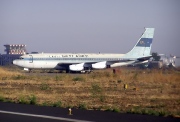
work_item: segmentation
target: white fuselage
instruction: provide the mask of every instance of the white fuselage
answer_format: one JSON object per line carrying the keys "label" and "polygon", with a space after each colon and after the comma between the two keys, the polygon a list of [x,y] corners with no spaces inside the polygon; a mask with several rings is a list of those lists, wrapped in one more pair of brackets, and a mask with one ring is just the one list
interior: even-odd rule
{"label": "white fuselage", "polygon": [[101,53],[93,54],[83,54],[77,53],[79,54],[71,53],[44,53],[40,54],[29,54],[21,56],[21,58],[13,61],[13,64],[17,65],[21,67],[32,69],[62,69],[66,68],[61,65],[63,65],[69,64],[67,65],[76,64],[86,63],[86,65],[91,64],[93,64],[97,62],[101,62],[116,61],[115,63],[109,63],[110,67],[115,67],[125,65],[133,62],[135,61],[120,62],[124,60],[124,59],[120,57],[124,56],[124,54],[99,54]]}

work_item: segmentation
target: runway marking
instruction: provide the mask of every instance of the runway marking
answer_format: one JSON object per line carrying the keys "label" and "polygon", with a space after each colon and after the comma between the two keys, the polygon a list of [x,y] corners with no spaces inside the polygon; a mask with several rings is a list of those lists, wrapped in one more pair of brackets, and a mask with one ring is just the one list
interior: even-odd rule
{"label": "runway marking", "polygon": [[0,113],[12,114],[16,115],[29,116],[34,117],[45,118],[57,120],[61,120],[73,122],[91,122],[93,121],[80,120],[76,119],[72,119],[60,117],[56,117],[43,115],[38,115],[25,113],[13,112],[8,111],[4,111],[0,110]]}

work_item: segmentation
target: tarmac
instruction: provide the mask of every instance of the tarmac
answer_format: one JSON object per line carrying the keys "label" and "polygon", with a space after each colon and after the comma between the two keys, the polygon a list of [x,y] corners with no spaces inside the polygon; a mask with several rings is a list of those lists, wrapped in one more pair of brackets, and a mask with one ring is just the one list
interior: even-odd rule
{"label": "tarmac", "polygon": [[0,102],[0,122],[49,122],[180,122],[180,118],[166,117],[160,117],[148,115],[141,115],[133,114],[119,113],[103,111],[91,110],[74,109],[73,107],[70,114],[69,108],[51,107],[46,106],[30,105],[12,103],[4,102]]}

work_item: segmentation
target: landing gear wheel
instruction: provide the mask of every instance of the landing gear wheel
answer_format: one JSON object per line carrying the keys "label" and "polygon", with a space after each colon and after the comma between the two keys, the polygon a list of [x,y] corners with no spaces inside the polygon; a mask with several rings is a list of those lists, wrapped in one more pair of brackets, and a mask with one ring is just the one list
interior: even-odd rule
{"label": "landing gear wheel", "polygon": [[66,69],[66,73],[70,73],[70,70],[68,69]]}

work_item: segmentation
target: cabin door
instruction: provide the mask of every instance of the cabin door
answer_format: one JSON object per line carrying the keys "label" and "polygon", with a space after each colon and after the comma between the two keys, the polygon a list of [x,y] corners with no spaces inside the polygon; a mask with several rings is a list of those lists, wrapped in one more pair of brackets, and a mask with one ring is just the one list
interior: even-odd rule
{"label": "cabin door", "polygon": [[29,57],[29,63],[33,63],[33,56],[31,55],[29,55],[30,59]]}

